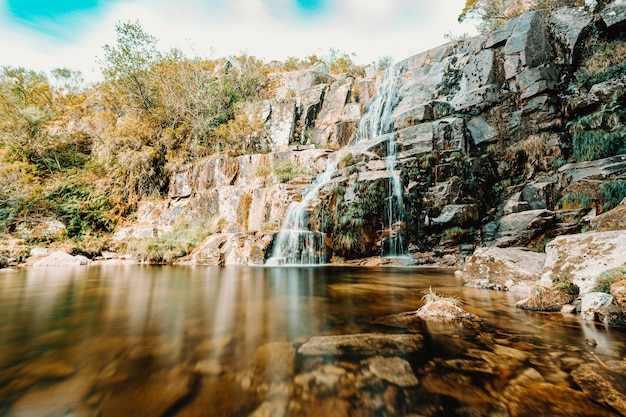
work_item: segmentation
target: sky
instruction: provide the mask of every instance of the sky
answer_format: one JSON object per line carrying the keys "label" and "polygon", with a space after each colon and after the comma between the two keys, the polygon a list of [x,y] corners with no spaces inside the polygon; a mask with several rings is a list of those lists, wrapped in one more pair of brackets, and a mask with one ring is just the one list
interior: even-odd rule
{"label": "sky", "polygon": [[473,22],[459,24],[456,20],[466,0],[176,0],[0,0],[0,65],[43,71],[64,67],[81,71],[86,81],[96,81],[101,78],[98,61],[103,57],[103,45],[115,45],[115,24],[122,22],[139,22],[145,31],[159,40],[158,47],[164,51],[174,47],[181,49],[189,57],[217,58],[247,54],[266,60],[284,60],[290,57],[304,58],[312,54],[326,57],[331,49],[350,54],[355,63],[365,65],[387,57],[397,61],[447,42],[444,34],[460,35],[477,33]]}

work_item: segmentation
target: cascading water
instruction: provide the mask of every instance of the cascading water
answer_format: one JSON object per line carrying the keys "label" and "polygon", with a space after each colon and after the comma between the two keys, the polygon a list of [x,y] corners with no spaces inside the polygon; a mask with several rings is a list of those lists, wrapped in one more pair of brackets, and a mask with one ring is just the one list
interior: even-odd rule
{"label": "cascading water", "polygon": [[308,230],[308,209],[312,201],[318,197],[319,191],[324,185],[330,181],[337,168],[337,160],[329,160],[326,170],[317,176],[310,190],[305,194],[300,202],[292,202],[288,208],[283,224],[275,239],[272,257],[266,261],[266,265],[310,265],[327,263],[326,245],[323,231],[317,232]]}
{"label": "cascading water", "polygon": [[403,188],[399,173],[396,169],[397,159],[397,150],[391,115],[398,99],[395,83],[401,74],[401,66],[395,65],[386,69],[377,94],[369,105],[359,123],[356,138],[357,142],[387,135],[387,155],[385,159],[385,167],[390,174],[389,188],[384,216],[384,224],[386,237],[382,246],[382,256],[392,257],[404,255],[406,250],[402,235],[405,221],[403,199]]}

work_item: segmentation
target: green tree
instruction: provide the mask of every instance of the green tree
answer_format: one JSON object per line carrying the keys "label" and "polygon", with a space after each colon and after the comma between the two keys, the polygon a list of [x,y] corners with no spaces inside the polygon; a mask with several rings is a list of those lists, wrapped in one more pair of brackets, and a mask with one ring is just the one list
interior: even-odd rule
{"label": "green tree", "polygon": [[581,2],[578,0],[531,0],[522,2],[514,0],[466,0],[465,6],[458,17],[459,22],[469,19],[476,19],[479,23],[477,27],[482,32],[493,29],[501,25],[508,20],[518,16],[529,11],[536,10],[548,13],[549,12],[564,6],[577,6]]}
{"label": "green tree", "polygon": [[151,72],[155,65],[169,58],[177,59],[179,51],[172,51],[170,56],[161,53],[157,48],[157,39],[144,31],[139,22],[117,23],[115,29],[117,34],[116,45],[104,45],[104,59],[99,63],[102,65],[101,69],[106,81],[119,90],[126,99],[126,103],[130,108],[151,113],[158,103],[156,97],[156,86]]}

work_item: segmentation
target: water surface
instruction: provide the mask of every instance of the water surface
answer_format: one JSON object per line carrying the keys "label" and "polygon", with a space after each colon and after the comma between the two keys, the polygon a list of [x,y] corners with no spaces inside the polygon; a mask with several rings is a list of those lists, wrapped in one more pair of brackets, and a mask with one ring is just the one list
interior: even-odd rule
{"label": "water surface", "polygon": [[[511,307],[521,295],[462,287],[451,271],[402,268],[303,267],[166,267],[110,266],[102,267],[33,269],[0,273],[0,416],[393,416],[615,416],[624,415],[619,403],[590,392],[595,376],[608,383],[592,391],[613,389],[619,396],[626,391],[626,333],[621,329],[610,329],[580,320],[578,316],[529,312]],[[416,352],[305,356],[296,351],[312,337],[366,333],[423,335],[423,346]],[[377,324],[382,317],[414,310],[421,306],[423,292],[429,289],[463,300],[465,309],[485,319],[479,330],[457,323],[417,322],[407,327]]]}

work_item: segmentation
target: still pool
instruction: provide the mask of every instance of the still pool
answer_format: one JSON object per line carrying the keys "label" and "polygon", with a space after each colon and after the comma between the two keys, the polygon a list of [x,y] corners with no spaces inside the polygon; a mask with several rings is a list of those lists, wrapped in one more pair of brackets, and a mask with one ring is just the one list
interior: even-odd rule
{"label": "still pool", "polygon": [[[626,331],[582,321],[578,316],[529,312],[512,307],[522,295],[463,287],[450,270],[399,268],[308,267],[192,267],[105,266],[78,268],[45,268],[0,272],[0,416],[22,417],[217,416],[279,417],[284,416],[511,416],[626,416]],[[422,305],[422,294],[430,288],[445,295],[459,297],[465,309],[485,319],[479,329],[456,323],[412,320],[410,325],[393,324],[384,317],[415,310]]]}

